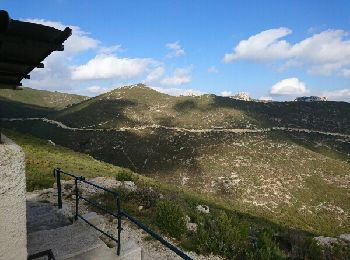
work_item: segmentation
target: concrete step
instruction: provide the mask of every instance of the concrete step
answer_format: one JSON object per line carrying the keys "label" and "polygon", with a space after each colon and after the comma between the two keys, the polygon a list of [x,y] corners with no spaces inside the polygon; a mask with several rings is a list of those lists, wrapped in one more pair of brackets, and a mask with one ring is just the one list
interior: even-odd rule
{"label": "concrete step", "polygon": [[121,252],[120,256],[117,256],[116,252],[116,248],[109,248],[105,245],[101,245],[101,246],[80,254],[69,258],[66,258],[66,260],[141,260],[142,258],[141,248],[133,241],[127,241],[124,245],[122,244]]}
{"label": "concrete step", "polygon": [[50,204],[46,203],[39,202],[33,201],[27,201],[27,233],[31,233],[36,232],[42,230],[47,230],[54,229],[65,226],[70,225],[71,223],[66,216],[65,216],[56,208]]}
{"label": "concrete step", "polygon": [[[99,237],[101,234],[81,220],[79,220],[70,225],[48,230],[42,230],[28,234],[28,253],[31,254],[49,249],[51,249],[56,259],[83,260],[88,260],[93,259],[100,260],[141,260],[141,248],[134,241],[122,241],[121,255],[117,257],[116,248],[108,248],[104,242]],[[91,211],[83,216],[92,223],[98,224],[99,218],[97,214]]]}
{"label": "concrete step", "polygon": [[105,245],[101,245],[101,246],[79,254],[65,259],[68,260],[114,260],[118,259],[116,254],[116,250],[111,248],[109,248]]}
{"label": "concrete step", "polygon": [[28,249],[28,253],[31,254],[50,249],[52,250],[57,260],[58,259],[64,259],[84,253],[95,248],[99,247],[104,244],[99,238],[95,230],[91,228],[80,220],[71,225],[49,230],[43,230],[28,234],[28,239],[27,243]]}

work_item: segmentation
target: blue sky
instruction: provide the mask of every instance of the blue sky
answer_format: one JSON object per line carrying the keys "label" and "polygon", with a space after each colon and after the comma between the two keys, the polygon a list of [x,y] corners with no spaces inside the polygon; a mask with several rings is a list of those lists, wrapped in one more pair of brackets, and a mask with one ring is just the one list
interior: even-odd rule
{"label": "blue sky", "polygon": [[122,85],[143,82],[161,91],[172,94],[205,93],[212,93],[220,95],[230,95],[237,92],[245,91],[255,98],[263,97],[278,100],[289,100],[302,95],[326,95],[329,99],[350,101],[350,18],[350,1],[330,1],[326,0],[292,1],[178,1],[101,1],[37,0],[29,1],[1,0],[0,8],[7,10],[13,19],[42,23],[59,28],[69,26],[73,28],[73,35],[66,43],[65,52],[55,53],[46,60],[46,68],[32,72],[32,79],[23,83],[28,86],[43,89],[63,91],[88,95],[95,95]]}

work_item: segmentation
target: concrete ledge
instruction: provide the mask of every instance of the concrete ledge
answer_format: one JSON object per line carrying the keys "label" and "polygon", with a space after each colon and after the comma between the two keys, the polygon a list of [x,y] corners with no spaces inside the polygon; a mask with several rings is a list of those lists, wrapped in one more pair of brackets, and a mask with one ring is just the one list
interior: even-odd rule
{"label": "concrete ledge", "polygon": [[0,259],[27,259],[26,216],[26,189],[25,166],[25,157],[22,149],[11,140],[5,136],[1,135],[2,142],[0,145],[0,224]]}

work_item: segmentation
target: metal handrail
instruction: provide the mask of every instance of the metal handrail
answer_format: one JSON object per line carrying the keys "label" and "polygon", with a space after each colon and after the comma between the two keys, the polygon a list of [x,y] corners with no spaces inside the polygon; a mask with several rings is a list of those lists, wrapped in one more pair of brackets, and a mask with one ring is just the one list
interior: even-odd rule
{"label": "metal handrail", "polygon": [[[111,239],[117,243],[117,255],[120,255],[121,246],[121,242],[120,237],[122,229],[122,223],[121,218],[124,217],[128,220],[133,223],[146,232],[165,246],[171,250],[182,258],[188,260],[192,259],[186,254],[178,248],[166,240],[161,236],[138,220],[121,209],[120,195],[116,192],[91,182],[87,180],[82,176],[78,176],[71,173],[65,172],[59,168],[55,168],[53,172],[56,179],[58,196],[58,208],[62,208],[61,180],[61,173],[71,177],[75,179],[75,196],[76,200],[75,207],[76,205],[75,214],[75,221],[79,218],[81,219],[94,228]],[[115,238],[109,234],[99,228],[87,220],[81,215],[79,213],[79,199],[81,199],[93,206],[117,218],[118,220],[117,226],[118,234],[117,233],[118,238]],[[79,181],[95,187],[111,194],[116,198],[117,213],[113,212],[106,208],[100,205],[96,202],[81,195],[79,195],[78,182]]]}

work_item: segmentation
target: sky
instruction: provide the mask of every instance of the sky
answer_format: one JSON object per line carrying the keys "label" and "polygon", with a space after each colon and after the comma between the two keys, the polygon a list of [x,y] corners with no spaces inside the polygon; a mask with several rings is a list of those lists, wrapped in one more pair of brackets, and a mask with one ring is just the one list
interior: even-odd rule
{"label": "sky", "polygon": [[296,97],[313,95],[326,96],[329,100],[350,101],[350,1],[332,0],[282,0],[231,1],[187,0],[118,1],[68,0],[0,0],[0,8],[8,11],[12,19],[39,23],[61,29],[67,26],[73,29],[73,34],[65,43],[65,51],[52,53],[44,62],[45,69],[36,69],[30,74],[32,79],[23,81],[23,85],[35,88],[94,96],[124,85],[143,83],[159,91],[174,95],[182,95],[210,93],[218,95],[229,96],[239,92],[248,92],[253,99],[292,100]]}

